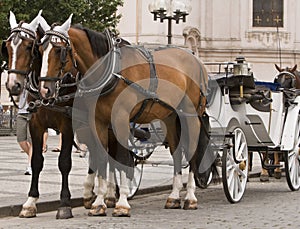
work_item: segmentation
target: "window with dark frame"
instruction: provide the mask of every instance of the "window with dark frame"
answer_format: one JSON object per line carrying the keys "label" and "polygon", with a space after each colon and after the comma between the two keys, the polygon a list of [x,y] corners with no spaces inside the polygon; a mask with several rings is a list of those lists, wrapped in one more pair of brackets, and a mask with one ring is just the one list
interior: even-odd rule
{"label": "window with dark frame", "polygon": [[283,27],[283,0],[253,0],[253,27]]}

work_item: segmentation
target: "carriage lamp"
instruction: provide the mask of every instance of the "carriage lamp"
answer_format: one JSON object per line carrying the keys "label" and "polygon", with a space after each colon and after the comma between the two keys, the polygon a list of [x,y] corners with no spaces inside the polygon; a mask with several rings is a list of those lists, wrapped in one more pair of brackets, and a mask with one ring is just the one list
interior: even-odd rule
{"label": "carriage lamp", "polygon": [[192,8],[191,7],[191,0],[154,0],[153,2],[149,4],[149,10],[154,16],[154,21],[157,21],[158,18],[162,24],[164,20],[168,20],[168,44],[171,44],[172,38],[172,20],[176,20],[175,21],[177,25],[181,19],[184,22],[186,22],[186,17],[190,12]]}

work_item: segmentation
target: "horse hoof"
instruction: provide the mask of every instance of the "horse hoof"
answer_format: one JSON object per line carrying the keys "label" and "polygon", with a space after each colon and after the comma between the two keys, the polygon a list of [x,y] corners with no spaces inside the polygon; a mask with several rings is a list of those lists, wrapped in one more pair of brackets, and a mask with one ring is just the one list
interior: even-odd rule
{"label": "horse hoof", "polygon": [[281,171],[274,171],[274,175],[273,173],[274,178],[279,179],[281,179],[281,174],[282,176]]}
{"label": "horse hoof", "polygon": [[36,207],[23,207],[19,215],[20,218],[29,218],[36,217],[37,209]]}
{"label": "horse hoof", "polygon": [[115,208],[116,204],[116,198],[112,197],[107,197],[109,198],[105,198],[105,203],[107,207],[108,208]]}
{"label": "horse hoof", "polygon": [[128,217],[132,216],[130,214],[130,208],[121,206],[116,206],[112,214],[113,217]]}
{"label": "horse hoof", "polygon": [[189,199],[185,200],[183,209],[186,210],[196,210],[198,208],[197,205],[197,200],[187,200]]}
{"label": "horse hoof", "polygon": [[70,207],[60,207],[57,212],[56,217],[56,219],[64,219],[73,218],[72,212],[72,208]]}
{"label": "horse hoof", "polygon": [[181,207],[181,200],[179,199],[168,198],[165,205],[165,209],[180,209]]}
{"label": "horse hoof", "polygon": [[260,177],[260,181],[263,182],[268,182],[269,180],[269,176],[267,175],[261,174]]}
{"label": "horse hoof", "polygon": [[94,194],[93,195],[93,196],[89,198],[84,198],[83,200],[83,204],[86,210],[87,209],[91,209],[92,207],[92,205],[95,200],[97,196]]}
{"label": "horse hoof", "polygon": [[106,211],[107,207],[104,205],[100,205],[96,206],[92,206],[88,214],[90,216],[106,216]]}

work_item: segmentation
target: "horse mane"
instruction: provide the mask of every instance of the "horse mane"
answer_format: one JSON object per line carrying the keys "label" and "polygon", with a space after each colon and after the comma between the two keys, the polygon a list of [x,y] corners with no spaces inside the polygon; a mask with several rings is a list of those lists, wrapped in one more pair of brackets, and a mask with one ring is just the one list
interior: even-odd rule
{"label": "horse mane", "polygon": [[88,28],[84,27],[80,24],[77,24],[72,26],[73,28],[81,30],[85,32],[90,42],[91,48],[92,46],[93,54],[95,54],[99,58],[103,56],[109,51],[108,48],[108,41],[106,35],[102,32],[97,32]]}

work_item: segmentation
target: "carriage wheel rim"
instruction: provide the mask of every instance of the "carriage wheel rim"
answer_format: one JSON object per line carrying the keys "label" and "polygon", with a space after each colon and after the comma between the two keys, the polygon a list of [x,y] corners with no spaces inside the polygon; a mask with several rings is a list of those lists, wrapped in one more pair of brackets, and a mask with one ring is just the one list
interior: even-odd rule
{"label": "carriage wheel rim", "polygon": [[232,152],[233,153],[232,149],[229,150],[226,157],[226,165],[223,171],[225,176],[223,179],[223,184],[225,193],[227,198],[231,203],[235,203],[240,201],[243,196],[246,186],[247,179],[248,173],[248,152],[246,140],[245,136],[243,132],[240,128],[236,128],[234,131],[235,143],[234,147],[236,152],[236,158],[238,161],[242,161],[244,164],[241,168],[240,163],[235,163]]}

